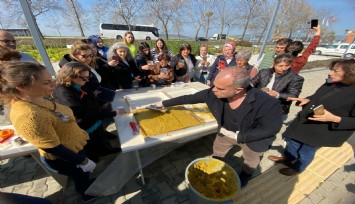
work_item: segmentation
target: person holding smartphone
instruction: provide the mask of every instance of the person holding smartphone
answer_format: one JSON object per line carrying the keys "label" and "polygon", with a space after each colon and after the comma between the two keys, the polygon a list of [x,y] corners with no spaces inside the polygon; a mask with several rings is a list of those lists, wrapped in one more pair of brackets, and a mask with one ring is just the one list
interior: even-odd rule
{"label": "person holding smartphone", "polygon": [[215,78],[220,71],[228,67],[234,66],[238,65],[236,63],[236,59],[234,54],[235,52],[235,48],[236,46],[234,42],[226,42],[223,47],[222,52],[223,50],[223,54],[218,56],[217,57],[211,67],[210,70],[209,74],[207,78],[207,85],[213,87]]}
{"label": "person holding smartphone", "polygon": [[151,69],[149,70],[148,77],[150,84],[161,85],[170,85],[172,82],[174,78],[174,73],[173,66],[172,68],[169,64],[170,60],[171,59],[169,55],[165,53],[164,53],[158,56],[158,58],[159,62],[155,64],[155,66]]}
{"label": "person holding smartphone", "polygon": [[200,55],[196,57],[197,62],[195,68],[195,80],[205,84],[206,82],[207,84],[207,78],[210,71],[211,67],[214,62],[216,58],[215,56],[208,54],[208,45],[206,44],[201,44],[200,49]]}
{"label": "person holding smartphone", "polygon": [[[285,49],[285,53],[290,54],[295,57],[294,58],[291,68],[294,72],[299,73],[304,66],[307,62],[309,57],[316,49],[316,48],[319,44],[320,40],[320,36],[321,30],[320,25],[314,23],[311,25],[316,26],[311,28],[315,33],[315,34],[307,48],[302,52],[303,48],[305,47],[301,41],[294,41],[288,44]],[[298,56],[301,52],[303,53],[299,56]]]}
{"label": "person holding smartphone", "polygon": [[192,50],[191,45],[187,43],[183,43],[180,48],[179,52],[180,53],[175,56],[172,59],[170,63],[171,66],[174,67],[175,79],[177,81],[188,83],[189,82],[194,81],[195,71],[194,67],[195,68],[197,61],[194,55],[190,53],[192,52]]}
{"label": "person holding smartphone", "polygon": [[323,84],[312,96],[305,98],[288,98],[288,100],[297,102],[296,104],[303,107],[296,117],[287,128],[282,136],[286,139],[286,148],[282,157],[276,156],[269,156],[268,158],[273,161],[283,163],[289,168],[283,168],[278,171],[287,176],[292,176],[303,172],[312,161],[317,150],[321,147],[339,147],[354,133],[355,129],[355,59],[338,59],[331,62],[329,76],[327,83]]}

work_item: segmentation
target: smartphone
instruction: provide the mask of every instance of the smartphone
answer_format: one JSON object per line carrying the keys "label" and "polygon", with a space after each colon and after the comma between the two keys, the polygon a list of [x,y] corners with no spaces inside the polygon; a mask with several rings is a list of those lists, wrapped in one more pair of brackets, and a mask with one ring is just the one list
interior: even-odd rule
{"label": "smartphone", "polygon": [[165,74],[166,72],[167,74],[168,69],[166,68],[161,68],[161,72]]}
{"label": "smartphone", "polygon": [[119,61],[120,57],[119,59],[119,56],[112,56],[112,60]]}
{"label": "smartphone", "polygon": [[315,107],[313,110],[314,115],[324,115],[325,113],[324,106],[322,105],[318,105],[320,106]]}
{"label": "smartphone", "polygon": [[318,26],[318,19],[312,19],[311,22],[311,29],[313,29],[313,28]]}

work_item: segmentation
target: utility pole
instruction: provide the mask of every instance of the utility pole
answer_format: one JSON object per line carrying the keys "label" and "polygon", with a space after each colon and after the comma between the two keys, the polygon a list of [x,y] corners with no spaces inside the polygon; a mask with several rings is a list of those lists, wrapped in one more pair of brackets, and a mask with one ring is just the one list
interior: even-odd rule
{"label": "utility pole", "polygon": [[274,26],[275,21],[279,8],[281,2],[282,1],[278,0],[277,5],[275,9],[272,17],[267,29],[267,33],[264,35],[264,39],[261,50],[260,51],[257,61],[259,61],[263,55],[267,42],[270,37],[271,32]]}
{"label": "utility pole", "polygon": [[51,63],[49,59],[46,51],[41,37],[40,38],[40,33],[39,33],[34,21],[32,12],[27,1],[28,0],[20,0],[20,3],[29,28],[36,46],[40,54],[44,64],[45,64],[45,66],[52,76],[55,76],[56,74]]}

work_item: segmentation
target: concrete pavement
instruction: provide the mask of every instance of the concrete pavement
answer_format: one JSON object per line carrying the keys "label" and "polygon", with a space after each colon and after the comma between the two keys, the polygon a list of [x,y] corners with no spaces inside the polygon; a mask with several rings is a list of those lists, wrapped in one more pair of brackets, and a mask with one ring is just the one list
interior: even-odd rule
{"label": "concrete pavement", "polygon": [[[184,145],[172,151],[168,154],[149,165],[143,169],[146,179],[146,185],[142,186],[139,176],[130,179],[120,192],[112,195],[98,198],[90,202],[102,204],[111,203],[139,204],[142,203],[157,203],[168,204],[173,203],[186,204],[190,204],[185,183],[184,174],[186,166],[194,159],[211,155],[214,135],[210,135]],[[80,196],[76,193],[72,182],[69,181],[67,188],[63,189],[37,165],[32,158],[19,157],[19,158],[4,160],[0,161],[0,191],[5,192],[11,192],[41,197],[45,197],[51,200],[55,203],[82,203]],[[344,166],[340,168],[304,199],[299,203],[306,204],[347,203],[355,203],[355,160],[353,156]],[[301,96],[307,96],[311,94],[323,83],[328,71],[323,68],[301,71],[301,75],[305,77],[305,83]],[[282,152],[282,148],[283,142],[279,134],[273,144],[273,148],[267,152],[262,160],[254,179],[257,180],[259,174],[276,167],[273,162],[267,160],[267,155],[278,153]],[[237,169],[241,164],[240,153],[237,148],[233,148],[226,158],[228,163]],[[98,164],[98,169],[102,169],[105,164],[110,162],[114,157],[109,155],[103,161]],[[293,106],[289,115],[290,117],[294,117],[299,108]],[[355,137],[352,137],[351,143],[355,148]],[[110,131],[116,128],[113,126],[109,126]],[[253,203],[258,203],[256,199]]]}

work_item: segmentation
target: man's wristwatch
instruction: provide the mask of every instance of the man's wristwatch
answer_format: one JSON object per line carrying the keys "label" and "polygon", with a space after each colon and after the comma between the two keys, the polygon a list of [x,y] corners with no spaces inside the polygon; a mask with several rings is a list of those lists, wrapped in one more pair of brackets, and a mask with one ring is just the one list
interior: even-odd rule
{"label": "man's wristwatch", "polygon": [[89,162],[88,158],[85,158],[82,162],[82,163],[80,164],[85,165]]}

